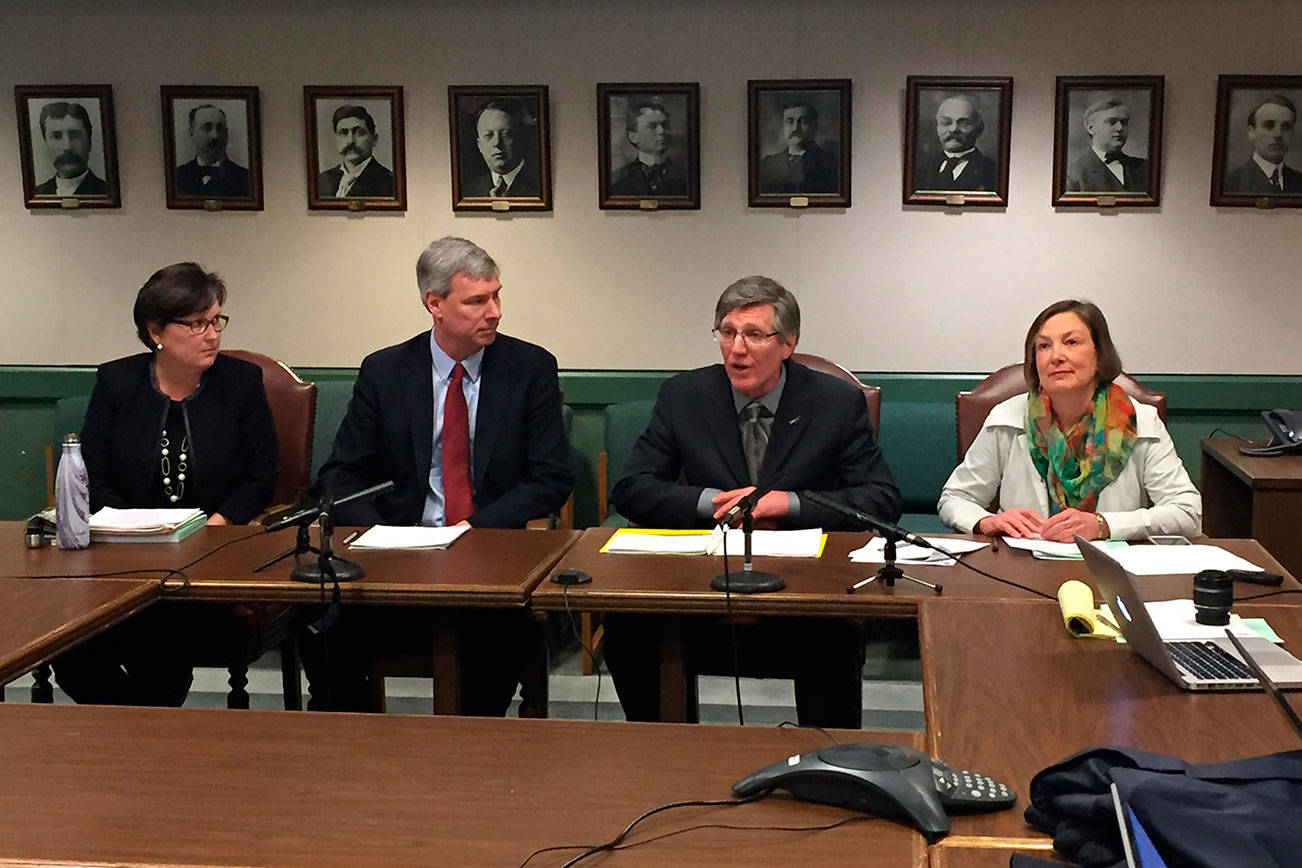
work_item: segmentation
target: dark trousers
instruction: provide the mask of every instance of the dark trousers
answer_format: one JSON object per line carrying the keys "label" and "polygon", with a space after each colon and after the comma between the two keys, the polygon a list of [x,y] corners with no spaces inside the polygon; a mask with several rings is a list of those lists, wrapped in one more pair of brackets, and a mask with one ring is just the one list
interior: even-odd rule
{"label": "dark trousers", "polygon": [[[863,626],[859,622],[841,619],[805,618],[771,618],[735,624],[741,676],[794,678],[798,722],[804,725],[860,729],[862,716],[862,669],[864,658]],[[605,659],[627,720],[660,721],[660,635],[662,618],[647,615],[609,614],[603,618]],[[724,618],[701,616],[684,619],[688,674],[732,674],[731,630]]]}
{"label": "dark trousers", "polygon": [[[336,622],[321,634],[309,629],[322,615],[319,607],[305,607],[297,638],[310,689],[309,710],[372,711],[370,679],[377,674],[427,676],[433,656],[433,611],[428,608],[406,608],[383,606],[343,606]],[[525,611],[508,609],[467,609],[455,614],[461,669],[461,714],[504,717],[514,696],[520,678],[528,635]]]}
{"label": "dark trousers", "polygon": [[51,663],[59,687],[77,703],[155,706],[182,706],[193,679],[189,618],[177,607],[158,605],[139,613],[55,658]]}

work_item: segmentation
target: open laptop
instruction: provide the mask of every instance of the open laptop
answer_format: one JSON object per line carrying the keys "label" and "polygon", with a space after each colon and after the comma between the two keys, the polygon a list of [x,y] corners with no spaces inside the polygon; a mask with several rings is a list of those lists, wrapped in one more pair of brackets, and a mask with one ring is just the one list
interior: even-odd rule
{"label": "open laptop", "polygon": [[[1076,543],[1096,581],[1097,589],[1114,614],[1117,626],[1128,644],[1146,660],[1178,685],[1187,690],[1261,690],[1261,684],[1239,656],[1233,644],[1226,637],[1197,641],[1164,641],[1152,621],[1137,591],[1133,575],[1102,549],[1077,536]],[[1242,645],[1266,674],[1280,687],[1302,687],[1302,661],[1264,638],[1254,636],[1242,639]]]}

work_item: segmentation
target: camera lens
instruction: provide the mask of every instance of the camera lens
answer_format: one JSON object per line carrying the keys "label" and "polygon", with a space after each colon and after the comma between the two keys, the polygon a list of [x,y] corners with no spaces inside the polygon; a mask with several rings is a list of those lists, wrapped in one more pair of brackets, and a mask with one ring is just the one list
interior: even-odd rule
{"label": "camera lens", "polygon": [[1233,584],[1231,578],[1222,570],[1204,570],[1194,575],[1193,600],[1195,607],[1195,620],[1200,624],[1212,626],[1223,626],[1229,624],[1229,611],[1233,601]]}

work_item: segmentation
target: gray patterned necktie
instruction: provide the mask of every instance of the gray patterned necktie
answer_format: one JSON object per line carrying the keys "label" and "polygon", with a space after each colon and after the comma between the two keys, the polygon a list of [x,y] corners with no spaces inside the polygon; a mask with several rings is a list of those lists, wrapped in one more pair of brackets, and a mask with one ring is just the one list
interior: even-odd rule
{"label": "gray patterned necktie", "polygon": [[772,413],[757,399],[743,407],[740,422],[743,450],[749,476],[749,480],[752,485],[757,484],[759,473],[769,441]]}

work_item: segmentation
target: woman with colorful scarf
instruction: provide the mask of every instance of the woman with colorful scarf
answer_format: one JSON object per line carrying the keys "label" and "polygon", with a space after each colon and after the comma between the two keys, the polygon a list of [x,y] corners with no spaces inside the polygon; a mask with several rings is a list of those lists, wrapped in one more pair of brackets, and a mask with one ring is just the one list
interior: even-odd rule
{"label": "woman with colorful scarf", "polygon": [[1029,391],[994,406],[961,464],[951,473],[938,504],[941,521],[960,532],[1069,541],[1077,534],[1087,539],[1132,539],[1157,534],[1197,535],[1201,528],[1201,498],[1176,453],[1169,434],[1152,406],[1133,402],[1112,380],[1121,373],[1121,362],[1101,310],[1092,303],[1064,299],[1041,311],[1027,333],[1023,368]]}

